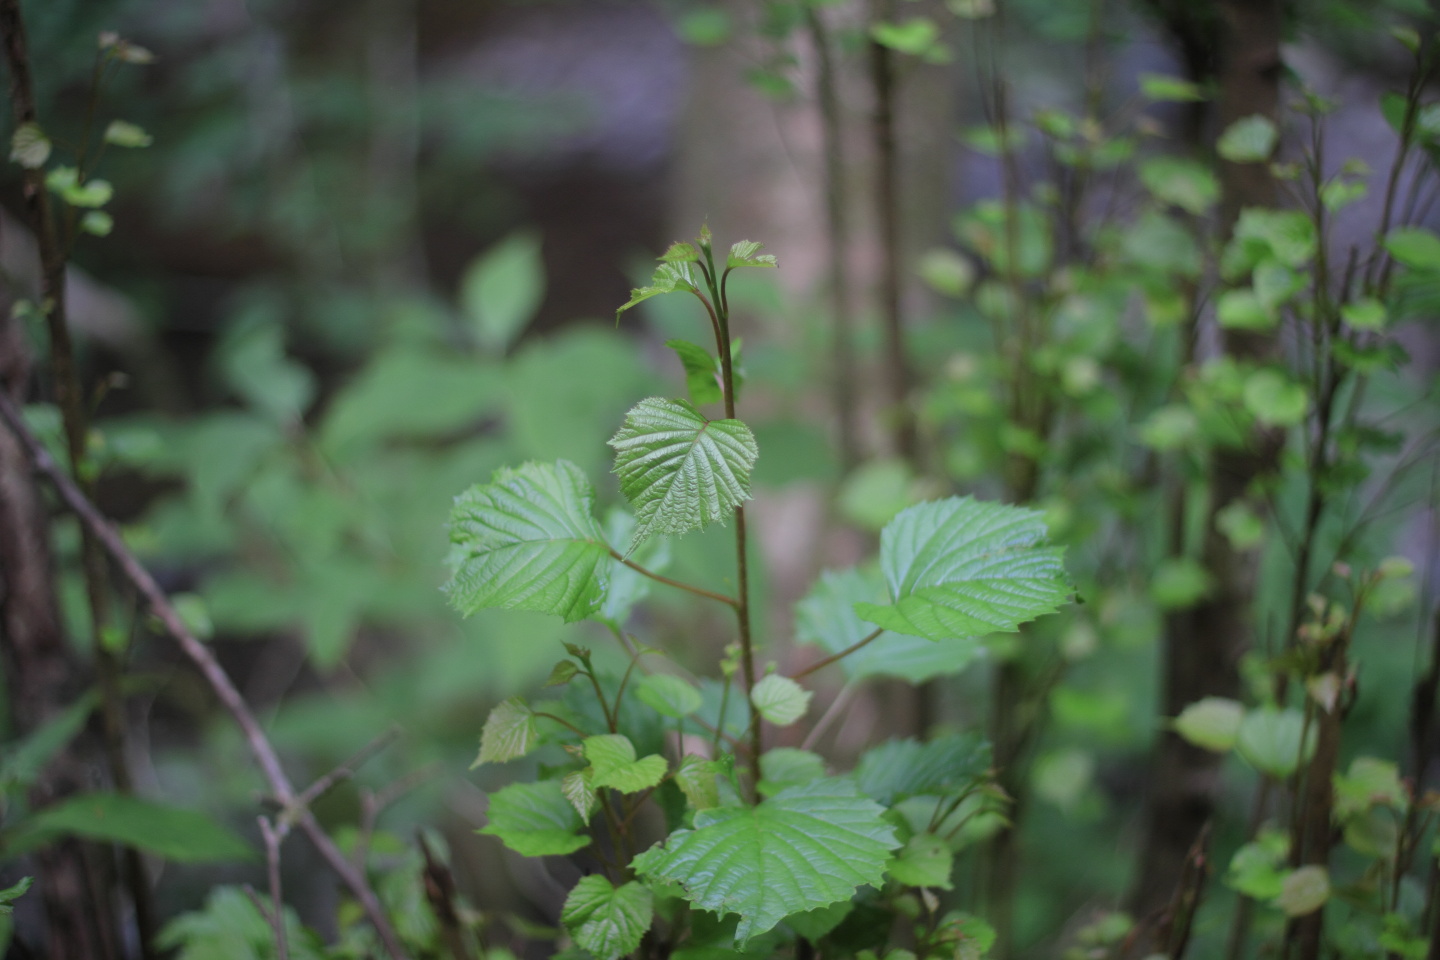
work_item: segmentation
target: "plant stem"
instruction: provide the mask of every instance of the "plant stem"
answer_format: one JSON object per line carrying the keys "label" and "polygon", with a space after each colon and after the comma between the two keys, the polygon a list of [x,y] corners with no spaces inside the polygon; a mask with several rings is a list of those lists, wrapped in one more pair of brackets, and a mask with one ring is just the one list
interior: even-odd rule
{"label": "plant stem", "polygon": [[878,627],[865,637],[850,646],[807,667],[791,675],[789,679],[798,680],[840,660],[866,646],[884,633],[884,627]]}
{"label": "plant stem", "polygon": [[[0,418],[26,449],[36,470],[48,479],[67,508],[74,513],[109,554],[124,575],[149,604],[150,610],[201,674],[237,724],[276,801],[284,808],[294,808],[297,797],[274,749],[245,700],[209,647],[195,638],[161,588],[126,545],[119,534],[60,467],[25,424],[16,406],[0,391]],[[330,867],[353,894],[393,960],[403,960],[407,955],[367,879],[348,862],[310,810],[304,809],[295,820]]]}
{"label": "plant stem", "polygon": [[[755,665],[749,603],[746,518],[743,503],[738,503],[734,509],[737,568],[737,597],[734,605],[742,655],[742,667],[747,703],[751,717],[749,734],[752,757],[752,787],[759,782],[760,775],[760,758],[763,752],[763,737],[762,724],[749,695],[757,680]],[[711,244],[702,244],[707,268],[706,276],[714,303],[719,336],[717,350],[721,364],[726,419],[736,419],[735,383],[729,324],[728,300],[725,287],[729,272],[728,267],[717,285]]]}
{"label": "plant stem", "polygon": [[650,570],[630,560],[611,547],[610,553],[613,558],[627,567],[654,581],[703,597],[734,607],[739,607],[739,602],[734,598],[666,577]]}

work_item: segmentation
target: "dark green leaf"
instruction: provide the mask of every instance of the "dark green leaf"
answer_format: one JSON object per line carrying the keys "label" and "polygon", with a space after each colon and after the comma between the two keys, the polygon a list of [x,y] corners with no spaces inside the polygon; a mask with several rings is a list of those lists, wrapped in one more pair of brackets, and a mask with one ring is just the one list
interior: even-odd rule
{"label": "dark green leaf", "polygon": [[851,783],[831,779],[795,787],[754,806],[723,807],[696,813],[694,830],[680,830],[635,860],[634,867],[651,881],[673,881],[685,887],[688,898],[700,909],[741,915],[735,936],[739,945],[777,925],[786,916],[849,900],[858,886],[881,883],[889,851],[898,846],[892,827],[882,819],[883,808],[858,795]]}
{"label": "dark green leaf", "polygon": [[539,236],[531,231],[520,231],[506,237],[470,263],[461,281],[460,302],[477,342],[487,350],[502,351],[513,342],[533,316],[543,297],[545,281]]}
{"label": "dark green leaf", "polygon": [[720,402],[723,398],[723,392],[718,378],[720,374],[720,363],[701,346],[681,339],[670,339],[664,344],[676,353],[685,370],[687,391],[692,403],[698,405]]}
{"label": "dark green leaf", "polygon": [[912,796],[954,794],[975,785],[985,774],[991,762],[990,746],[974,734],[951,734],[922,744],[914,740],[892,740],[866,751],[856,768],[854,776],[860,790],[887,807]]}

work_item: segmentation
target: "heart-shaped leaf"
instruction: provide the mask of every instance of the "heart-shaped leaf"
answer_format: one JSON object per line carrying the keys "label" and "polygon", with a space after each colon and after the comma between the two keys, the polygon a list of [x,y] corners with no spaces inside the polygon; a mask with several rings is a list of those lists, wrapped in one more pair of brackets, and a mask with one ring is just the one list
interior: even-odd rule
{"label": "heart-shaped leaf", "polygon": [[571,933],[578,945],[600,960],[614,960],[635,950],[650,927],[653,915],[653,895],[642,883],[632,881],[616,888],[603,876],[591,875],[582,878],[566,899],[561,915],[561,921]]}

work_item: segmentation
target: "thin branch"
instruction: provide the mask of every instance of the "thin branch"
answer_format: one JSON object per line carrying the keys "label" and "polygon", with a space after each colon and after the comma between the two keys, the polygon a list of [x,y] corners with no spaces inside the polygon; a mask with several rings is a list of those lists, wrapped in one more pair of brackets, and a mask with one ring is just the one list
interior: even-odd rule
{"label": "thin branch", "polygon": [[280,864],[280,846],[288,829],[287,823],[273,824],[265,815],[257,818],[266,853],[267,873],[269,887],[270,905],[268,909],[264,909],[260,899],[247,884],[246,891],[256,906],[269,921],[273,929],[278,960],[288,960],[289,955],[283,915]]}
{"label": "thin branch", "polygon": [[[307,808],[342,780],[347,780],[354,775],[354,771],[371,757],[378,753],[395,741],[400,735],[399,729],[393,727],[374,739],[341,764],[315,781],[296,798],[296,810]],[[280,819],[282,824],[288,826],[290,814],[288,810],[283,812]]]}
{"label": "thin branch", "polygon": [[734,598],[666,577],[650,570],[630,560],[611,547],[610,554],[616,561],[648,578],[672,587],[734,607],[738,607],[738,601]]}
{"label": "thin branch", "polygon": [[[47,478],[65,505],[101,544],[123,574],[147,601],[151,612],[197,668],[237,724],[276,801],[284,808],[294,808],[297,797],[274,749],[245,700],[208,646],[195,638],[161,588],[126,545],[113,526],[84,495],[25,424],[11,399],[0,391],[0,417],[26,449],[36,470]],[[355,897],[393,960],[402,960],[407,956],[377,897],[361,873],[354,869],[308,809],[301,809],[295,821]]]}
{"label": "thin branch", "polygon": [[879,637],[884,631],[884,627],[877,627],[873,632],[854,644],[791,675],[789,679],[796,680],[807,676],[846,657],[864,647]]}

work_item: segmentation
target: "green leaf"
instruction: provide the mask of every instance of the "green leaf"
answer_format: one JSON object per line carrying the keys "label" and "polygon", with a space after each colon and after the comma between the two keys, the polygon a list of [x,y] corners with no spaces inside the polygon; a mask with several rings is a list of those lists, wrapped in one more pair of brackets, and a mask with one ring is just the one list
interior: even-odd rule
{"label": "green leaf", "polygon": [[950,878],[953,867],[954,854],[947,842],[938,836],[926,833],[913,837],[889,865],[888,872],[892,879],[906,886],[936,888],[948,890],[952,889]]}
{"label": "green leaf", "polygon": [[847,520],[867,530],[878,532],[904,508],[915,505],[920,498],[915,494],[916,476],[909,463],[899,458],[883,458],[868,461],[853,470],[845,480],[839,493],[838,504],[840,511]]}
{"label": "green leaf", "polygon": [[1218,697],[1208,697],[1187,706],[1174,720],[1174,728],[1179,735],[1189,742],[1204,749],[1220,753],[1229,751],[1235,744],[1245,712],[1243,705],[1234,700]]}
{"label": "green leaf", "polygon": [[88,210],[82,217],[80,221],[80,227],[83,232],[102,237],[109,235],[113,229],[113,217],[108,213],[102,210]]}
{"label": "green leaf", "polygon": [[12,135],[9,159],[25,169],[40,169],[50,157],[52,147],[51,142],[38,125],[31,121],[18,126]]}
{"label": "green leaf", "polygon": [[1281,892],[1274,899],[1274,904],[1279,907],[1290,917],[1304,916],[1321,908],[1329,898],[1330,888],[1327,869],[1323,866],[1311,865],[1298,868],[1289,874],[1283,882]]}
{"label": "green leaf", "polygon": [[761,242],[743,240],[735,243],[731,246],[727,259],[726,266],[727,270],[742,267],[768,267],[773,268],[777,266],[776,258],[772,255],[758,253],[763,246]]}
{"label": "green leaf", "polygon": [[124,148],[144,148],[150,146],[153,142],[153,137],[137,125],[121,120],[114,120],[109,123],[103,135],[104,141],[108,144]]}
{"label": "green leaf", "polygon": [[563,777],[561,783],[561,792],[584,821],[588,821],[589,817],[598,809],[599,801],[588,770],[572,772]]}
{"label": "green leaf", "polygon": [[687,716],[698,710],[702,704],[702,698],[699,691],[681,677],[665,674],[645,676],[636,686],[636,696],[643,703],[665,716],[675,718]]}
{"label": "green leaf", "polygon": [[592,515],[593,489],[576,466],[564,460],[551,464],[527,463],[519,468],[500,468],[489,485],[475,485],[457,498],[449,520],[452,578],[447,587],[450,603],[466,616],[486,607],[532,610],[559,615],[570,623],[595,613],[602,603],[612,561],[606,540]]}
{"label": "green leaf", "polygon": [[1220,184],[1214,173],[1199,162],[1185,158],[1169,156],[1158,156],[1145,160],[1139,167],[1141,180],[1147,189],[1161,202],[1175,205],[1192,214],[1203,215],[1219,200]]}
{"label": "green leaf", "polygon": [[600,960],[614,960],[637,949],[653,918],[653,895],[642,883],[632,881],[616,888],[603,876],[591,875],[582,878],[568,896],[562,909],[561,921],[570,932],[578,945]]}
{"label": "green leaf", "polygon": [[1226,876],[1226,884],[1249,898],[1265,901],[1272,900],[1280,894],[1286,877],[1282,864],[1288,852],[1289,842],[1285,833],[1272,829],[1261,830],[1256,840],[1239,848],[1231,859]]}
{"label": "green leaf", "polygon": [[852,783],[831,778],[789,789],[754,806],[723,807],[696,813],[694,830],[680,830],[635,860],[634,867],[654,882],[672,881],[681,884],[694,905],[703,910],[741,915],[735,936],[739,945],[777,925],[786,916],[849,900],[860,885],[880,885],[889,852],[899,846],[892,827],[882,819],[883,807],[858,795]]}
{"label": "green leaf", "polygon": [[524,230],[510,234],[471,262],[461,280],[459,295],[460,303],[478,344],[487,350],[502,351],[510,345],[533,317],[543,298],[545,279],[539,235],[532,231]]}
{"label": "green leaf", "polygon": [[113,197],[113,187],[108,181],[95,179],[80,183],[78,171],[72,167],[57,167],[50,171],[46,178],[46,187],[73,206],[91,208],[104,206]]}
{"label": "green leaf", "polygon": [[717,6],[707,6],[686,11],[679,18],[676,24],[677,33],[685,42],[695,46],[707,47],[720,45],[728,39],[732,31],[731,18],[727,11]]}
{"label": "green leaf", "polygon": [[698,810],[707,810],[711,807],[720,805],[720,787],[715,778],[721,773],[720,764],[713,760],[707,760],[692,753],[686,753],[675,773],[675,786],[680,787],[680,792],[685,794],[685,799]]}
{"label": "green leaf", "polygon": [[1387,310],[1382,302],[1372,297],[1366,297],[1341,306],[1341,315],[1346,325],[1356,330],[1377,331],[1385,329],[1387,319]]}
{"label": "green leaf", "polygon": [[988,743],[974,734],[952,734],[923,743],[910,739],[892,740],[866,751],[855,768],[854,777],[861,791],[887,807],[913,796],[954,794],[973,785],[984,776],[991,762],[991,751]]}
{"label": "green leaf", "polygon": [[631,408],[620,431],[608,442],[616,452],[615,472],[619,477],[622,490],[637,514],[637,529],[629,551],[654,534],[681,534],[727,518],[736,505],[749,498],[749,477],[759,452],[748,426],[736,419],[708,421],[691,404],[650,397]]}
{"label": "green leaf", "polygon": [[1235,745],[1241,756],[1263,773],[1277,779],[1287,778],[1312,757],[1315,750],[1315,732],[1313,727],[1308,731],[1302,752],[1301,737],[1305,727],[1303,714],[1295,709],[1282,710],[1267,706],[1248,712],[1240,726]]}
{"label": "green leaf", "polygon": [[665,345],[676,353],[685,371],[687,392],[692,403],[698,405],[721,402],[723,394],[719,380],[720,370],[719,362],[703,347],[682,339],[666,340]]}
{"label": "green leaf", "polygon": [[1142,73],[1139,78],[1141,93],[1146,99],[1159,102],[1192,102],[1206,99],[1205,95],[1197,84],[1175,77],[1149,73]]}
{"label": "green leaf", "polygon": [[720,763],[692,754],[688,754],[683,757],[675,775],[675,782],[693,808],[698,811],[713,808],[719,804],[719,791],[716,777],[722,772]]}
{"label": "green leaf", "polygon": [[1188,608],[1199,602],[1209,591],[1212,585],[1211,575],[1199,561],[1188,557],[1169,557],[1154,566],[1149,592],[1152,600],[1163,610],[1174,610]]}
{"label": "green leaf", "polygon": [[590,782],[597,789],[607,787],[626,793],[635,793],[655,786],[666,774],[668,765],[664,757],[654,754],[638,759],[634,745],[628,737],[618,734],[608,734],[586,738],[583,742],[584,755],[591,765]]}
{"label": "green leaf", "polygon": [[772,796],[792,787],[806,784],[824,777],[826,772],[824,758],[810,751],[791,747],[777,747],[766,751],[761,758],[761,778],[756,790],[763,796]]}
{"label": "green leaf", "polygon": [[1304,418],[1309,406],[1309,398],[1303,386],[1290,380],[1283,372],[1269,368],[1263,368],[1250,373],[1245,382],[1243,397],[1246,409],[1262,424],[1281,427],[1293,426],[1300,423]]}
{"label": "green leaf", "polygon": [[1225,159],[1234,163],[1253,163],[1267,161],[1273,153],[1278,142],[1278,131],[1273,120],[1257,114],[1235,121],[1221,134],[1216,143],[1217,152]]}
{"label": "green leaf", "polygon": [[751,702],[763,718],[778,726],[787,726],[798,720],[807,710],[814,693],[804,689],[792,679],[776,674],[771,674],[758,681],[751,690]]}
{"label": "green leaf", "polygon": [[565,855],[580,849],[590,843],[589,838],[576,832],[585,827],[585,822],[565,794],[560,780],[546,780],[538,782],[513,784],[491,795],[487,815],[489,822],[479,833],[498,837],[508,848],[524,856]]}
{"label": "green leaf", "polygon": [[994,632],[1013,632],[1020,624],[1057,609],[1070,595],[1059,549],[1042,546],[1046,532],[1041,512],[968,499],[950,498],[915,506],[900,513],[881,533],[881,565],[894,602],[889,606],[858,602],[854,607],[862,619],[892,631],[938,641],[977,637]]}
{"label": "green leaf", "polygon": [[698,262],[700,258],[699,252],[692,243],[680,241],[671,244],[658,260],[664,262],[677,263]]}
{"label": "green leaf", "polygon": [[921,258],[917,268],[920,278],[932,289],[941,294],[956,298],[962,297],[969,291],[975,280],[976,271],[971,261],[959,252],[943,247],[929,249]]}
{"label": "green leaf", "polygon": [[543,686],[547,687],[565,685],[579,673],[580,669],[574,661],[566,659],[556,663]]}
{"label": "green leaf", "polygon": [[[272,925],[246,892],[237,886],[220,886],[211,891],[202,909],[183,913],[169,921],[156,937],[156,945],[165,951],[176,951],[175,960],[270,960],[276,956],[275,935]],[[325,949],[313,932],[303,927],[293,909],[282,904],[282,916],[289,957],[293,960],[327,960],[335,955]],[[268,909],[269,897],[261,894],[257,899]]]}
{"label": "green leaf", "polygon": [[874,24],[870,31],[872,39],[881,45],[909,55],[918,56],[925,55],[938,41],[940,34],[939,28],[932,20],[922,17],[913,17],[901,23],[882,22]]}
{"label": "green leaf", "polygon": [[97,692],[91,691],[82,696],[60,713],[52,717],[17,743],[8,744],[3,758],[0,762],[0,796],[11,786],[28,787],[34,783],[46,766],[84,727],[99,698]]}
{"label": "green leaf", "polygon": [[1243,280],[1247,274],[1269,260],[1299,270],[1307,270],[1318,249],[1318,238],[1314,223],[1303,211],[1248,208],[1242,211],[1237,221],[1232,239],[1222,255],[1221,271],[1224,278],[1236,282]]}
{"label": "green leaf", "polygon": [[[884,602],[888,597],[884,579],[877,566],[868,563],[864,568],[823,572],[808,594],[796,606],[796,638],[799,642],[816,644],[832,655],[847,649],[871,633],[873,628],[856,613],[855,604],[861,602]],[[903,635],[887,630],[864,647],[842,658],[836,665],[849,680],[856,680],[871,676],[895,676],[917,684],[935,677],[959,673],[980,655],[980,644],[945,643],[939,644],[925,638]]]}
{"label": "green leaf", "polygon": [[630,299],[617,310],[617,322],[621,313],[654,296],[676,292],[698,292],[698,282],[688,262],[661,263],[653,275],[650,285],[644,287],[632,289]]}
{"label": "green leaf", "polygon": [[1242,289],[1225,290],[1219,296],[1216,307],[1217,318],[1222,328],[1264,331],[1273,329],[1278,322],[1278,316],[1262,302],[1253,289]]}
{"label": "green leaf", "polygon": [[1400,779],[1398,766],[1395,762],[1367,756],[1354,758],[1347,773],[1334,776],[1335,798],[1335,814],[1338,820],[1357,815],[1377,804],[1403,811],[1408,805],[1406,790]]}
{"label": "green leaf", "polygon": [[103,792],[75,796],[38,812],[21,822],[6,842],[6,856],[16,856],[49,842],[58,836],[76,836],[131,846],[176,862],[195,862],[249,860],[252,856],[251,847],[231,831],[200,812],[153,802],[137,797]]}
{"label": "green leaf", "polygon": [[[471,769],[486,763],[502,763],[524,756],[538,743],[539,737],[534,715],[522,698],[512,697],[495,706],[490,712],[483,727],[479,754]],[[561,664],[570,664],[573,674],[574,664],[567,660]]]}
{"label": "green leaf", "polygon": [[1440,237],[1427,229],[1416,227],[1403,227],[1392,230],[1384,239],[1384,246],[1397,261],[1413,269],[1431,271],[1440,270]]}
{"label": "green leaf", "polygon": [[1264,522],[1244,500],[1235,500],[1215,513],[1215,525],[1229,540],[1233,549],[1240,551],[1253,549],[1261,544],[1264,538],[1265,529]]}
{"label": "green leaf", "polygon": [[10,886],[0,891],[0,917],[12,915],[13,910],[13,903],[27,892],[33,884],[34,877],[26,876]]}

